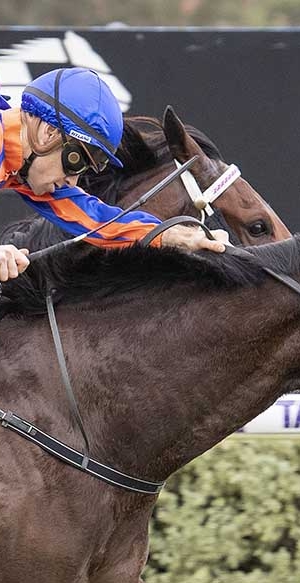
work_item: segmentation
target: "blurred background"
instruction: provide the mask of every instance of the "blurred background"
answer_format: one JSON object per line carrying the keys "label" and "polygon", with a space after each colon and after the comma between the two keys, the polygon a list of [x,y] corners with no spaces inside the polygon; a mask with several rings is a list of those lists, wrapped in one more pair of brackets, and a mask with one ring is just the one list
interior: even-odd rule
{"label": "blurred background", "polygon": [[152,0],[87,0],[81,2],[70,0],[32,0],[26,3],[22,0],[12,0],[8,2],[2,2],[0,18],[1,25],[86,26],[101,26],[113,22],[120,22],[132,26],[256,26],[296,26],[300,24],[300,0]]}

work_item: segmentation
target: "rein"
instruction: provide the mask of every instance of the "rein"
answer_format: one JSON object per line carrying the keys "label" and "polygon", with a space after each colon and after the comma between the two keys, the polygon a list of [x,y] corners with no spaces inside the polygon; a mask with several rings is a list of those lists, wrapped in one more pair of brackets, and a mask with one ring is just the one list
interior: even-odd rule
{"label": "rein", "polygon": [[[265,266],[256,258],[260,267],[269,275],[273,278],[280,282],[293,291],[300,295],[300,284],[296,280],[289,276],[285,274],[280,272],[276,272],[270,268]],[[247,257],[251,256],[252,258],[256,256],[249,252],[244,249],[230,246],[226,246],[226,253],[237,256],[243,257]]]}
{"label": "rein", "polygon": [[176,217],[172,217],[164,221],[147,234],[144,238],[140,240],[141,247],[146,247],[159,235],[165,231],[173,226],[180,224],[186,223],[190,223],[197,224],[205,233],[206,237],[210,240],[215,240],[211,232],[207,226],[201,221],[195,217],[184,215]]}
{"label": "rein", "polygon": [[70,381],[63,349],[55,314],[53,302],[53,293],[51,289],[46,296],[46,301],[48,317],[56,352],[59,365],[62,377],[63,383],[65,387],[71,410],[80,430],[85,444],[84,453],[84,458],[82,463],[83,467],[86,467],[90,456],[90,445],[76,401]]}
{"label": "rein", "polygon": [[[254,258],[256,259],[258,265],[269,275],[293,291],[300,295],[300,283],[291,277],[283,273],[277,272],[266,266],[253,254],[242,248],[235,247],[230,245],[226,245],[226,253],[232,255],[241,257]],[[158,225],[139,242],[144,247],[148,246],[157,236],[172,226],[179,224],[191,222],[190,223],[198,224],[200,228],[204,231],[206,235],[210,240],[214,240],[214,238],[208,227],[203,222],[196,218],[182,215],[184,216],[174,217],[165,221]]]}

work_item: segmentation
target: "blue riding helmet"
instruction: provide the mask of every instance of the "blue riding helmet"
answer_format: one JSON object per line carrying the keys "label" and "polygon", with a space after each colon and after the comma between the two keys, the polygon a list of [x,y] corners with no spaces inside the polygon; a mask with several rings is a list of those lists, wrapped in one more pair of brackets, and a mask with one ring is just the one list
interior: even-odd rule
{"label": "blue riding helmet", "polygon": [[[21,109],[39,118],[60,130],[62,129],[68,135],[84,143],[88,146],[95,146],[101,149],[107,156],[112,164],[118,167],[123,167],[122,162],[114,155],[121,141],[123,129],[123,120],[122,113],[117,100],[108,86],[95,71],[78,67],[52,70],[38,77],[27,85],[22,94]],[[58,101],[57,98],[57,87],[56,80],[59,72]],[[57,110],[60,114],[58,119]]]}

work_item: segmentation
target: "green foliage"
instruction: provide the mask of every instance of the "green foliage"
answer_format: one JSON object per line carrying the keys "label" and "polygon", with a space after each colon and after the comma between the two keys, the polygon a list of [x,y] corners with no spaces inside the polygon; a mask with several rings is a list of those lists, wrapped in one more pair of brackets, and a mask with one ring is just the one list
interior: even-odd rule
{"label": "green foliage", "polygon": [[24,10],[24,0],[12,0],[2,3],[0,25],[79,26],[101,26],[113,21],[122,22],[128,25],[139,26],[266,26],[295,26],[300,24],[300,7],[299,0],[233,0],[108,0],[88,0],[77,2],[70,0],[51,0],[31,0]]}
{"label": "green foliage", "polygon": [[300,462],[300,438],[249,438],[233,436],[191,463],[171,478],[159,499],[151,525],[150,542],[150,557],[144,573],[145,583],[298,583],[300,571],[300,495],[299,484]]}

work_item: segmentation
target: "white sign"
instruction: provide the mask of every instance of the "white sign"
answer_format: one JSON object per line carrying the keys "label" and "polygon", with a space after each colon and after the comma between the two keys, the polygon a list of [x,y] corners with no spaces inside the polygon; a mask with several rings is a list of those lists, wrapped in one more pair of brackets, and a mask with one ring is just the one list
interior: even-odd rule
{"label": "white sign", "polygon": [[99,54],[95,52],[88,41],[73,31],[66,31],[64,39],[54,38],[38,38],[17,43],[6,49],[0,49],[0,75],[1,93],[11,97],[10,103],[11,107],[20,106],[21,94],[26,84],[32,80],[29,63],[49,63],[49,70],[63,66],[76,66],[90,68],[96,71],[99,75],[108,85],[119,102],[122,112],[126,112],[129,108],[133,97],[117,77],[113,73],[108,65]]}
{"label": "white sign", "polygon": [[269,408],[243,427],[237,434],[262,434],[279,433],[285,435],[287,435],[295,433],[300,435],[300,394],[292,394],[286,395],[280,398]]}

